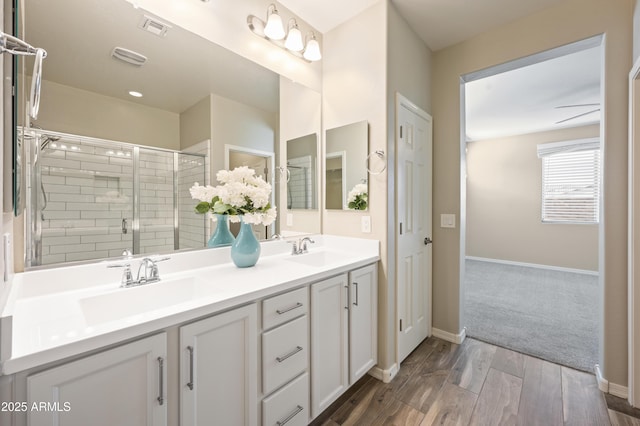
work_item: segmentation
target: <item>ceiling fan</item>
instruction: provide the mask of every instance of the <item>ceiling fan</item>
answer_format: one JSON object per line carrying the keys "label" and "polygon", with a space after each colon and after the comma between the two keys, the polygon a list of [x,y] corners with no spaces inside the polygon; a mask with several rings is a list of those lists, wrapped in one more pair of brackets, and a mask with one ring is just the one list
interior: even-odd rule
{"label": "ceiling fan", "polygon": [[556,106],[555,109],[568,108],[591,107],[597,106],[597,108],[578,114],[572,116],[568,118],[555,122],[555,124],[560,124],[568,121],[600,111],[600,103],[587,103],[585,104],[575,104]]}

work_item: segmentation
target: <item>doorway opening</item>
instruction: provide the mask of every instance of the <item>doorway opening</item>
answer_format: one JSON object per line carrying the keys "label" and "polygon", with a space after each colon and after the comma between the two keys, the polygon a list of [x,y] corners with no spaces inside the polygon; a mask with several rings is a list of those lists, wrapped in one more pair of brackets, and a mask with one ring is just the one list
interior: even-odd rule
{"label": "doorway opening", "polygon": [[603,146],[601,123],[603,50],[602,37],[598,36],[463,76],[461,83],[462,99],[461,115],[462,207],[461,257],[462,319],[468,336],[575,368],[591,372],[600,361],[602,294],[598,268],[603,249],[601,242],[601,154]]}
{"label": "doorway opening", "polygon": [[[237,167],[245,166],[255,171],[256,175],[261,177],[267,182],[274,186],[273,173],[275,166],[275,152],[262,151],[239,146],[225,145],[225,169],[231,170]],[[259,240],[270,239],[274,234],[274,225],[265,226],[263,225],[253,225],[254,232]],[[240,229],[240,223],[230,223],[229,228],[233,235],[237,235]],[[275,206],[274,194],[273,190],[271,204]]]}

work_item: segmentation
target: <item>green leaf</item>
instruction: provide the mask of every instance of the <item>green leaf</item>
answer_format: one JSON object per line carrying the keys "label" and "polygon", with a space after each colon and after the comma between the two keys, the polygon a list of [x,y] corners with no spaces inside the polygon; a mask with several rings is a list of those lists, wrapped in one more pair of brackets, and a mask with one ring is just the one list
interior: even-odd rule
{"label": "green leaf", "polygon": [[207,202],[203,202],[205,201],[198,203],[195,208],[196,212],[200,214],[203,214],[209,211],[210,207],[210,204]]}

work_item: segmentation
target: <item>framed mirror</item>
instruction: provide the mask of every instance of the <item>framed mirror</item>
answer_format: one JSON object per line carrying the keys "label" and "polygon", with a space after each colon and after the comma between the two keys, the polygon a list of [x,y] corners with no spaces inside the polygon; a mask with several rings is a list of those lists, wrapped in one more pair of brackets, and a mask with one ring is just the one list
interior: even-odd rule
{"label": "framed mirror", "polygon": [[[277,159],[279,148],[281,92],[279,75],[172,23],[158,18],[124,0],[66,0],[62,3],[45,0],[24,0],[19,11],[25,23],[21,37],[46,50],[48,55],[44,62],[40,113],[37,120],[25,120],[26,98],[21,94],[17,108],[20,141],[25,147],[25,159],[30,162],[26,178],[33,192],[25,200],[27,267],[120,256],[124,249],[132,249],[134,254],[160,253],[205,247],[213,226],[207,217],[193,213],[197,201],[190,198],[189,188],[194,182],[214,184],[217,171],[225,167],[225,150],[233,149],[263,152]],[[22,58],[18,77],[19,87],[30,87],[32,58]],[[272,183],[275,204],[278,192],[272,160],[267,167],[256,171]],[[266,239],[281,229],[278,223],[260,233]]]}
{"label": "framed mirror", "polygon": [[326,130],[325,177],[325,208],[335,210],[366,210],[368,206],[368,175],[366,167],[366,163],[368,152],[368,121],[362,121]]}
{"label": "framed mirror", "polygon": [[317,190],[318,186],[317,177],[317,134],[313,133],[299,138],[288,140],[286,149],[287,157],[286,165],[287,189],[286,197],[288,210],[312,210],[317,209]]}

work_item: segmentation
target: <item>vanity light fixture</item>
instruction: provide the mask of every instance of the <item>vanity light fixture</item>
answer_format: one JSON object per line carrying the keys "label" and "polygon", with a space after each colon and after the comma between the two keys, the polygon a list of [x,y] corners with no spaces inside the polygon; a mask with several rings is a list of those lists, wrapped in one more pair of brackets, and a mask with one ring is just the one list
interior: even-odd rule
{"label": "vanity light fixture", "polygon": [[282,20],[276,8],[275,4],[269,4],[267,11],[267,19],[266,24],[264,28],[264,33],[269,39],[276,40],[281,40],[285,38],[285,33]]}
{"label": "vanity light fixture", "polygon": [[249,28],[254,34],[267,40],[273,44],[287,51],[293,55],[308,62],[318,61],[322,58],[320,46],[313,31],[310,32],[307,38],[306,47],[303,40],[302,33],[295,18],[289,19],[286,33],[282,24],[282,20],[274,4],[270,4],[267,10],[267,20],[266,22],[254,15],[247,16],[247,24]]}
{"label": "vanity light fixture", "polygon": [[321,59],[321,55],[320,48],[319,44],[313,32],[311,32],[310,38],[307,42],[306,47],[302,56],[309,61],[317,61]]}
{"label": "vanity light fixture", "polygon": [[302,51],[304,49],[304,45],[301,32],[295,19],[291,18],[288,24],[288,33],[285,42],[285,48],[289,50],[289,51],[298,52]]}

